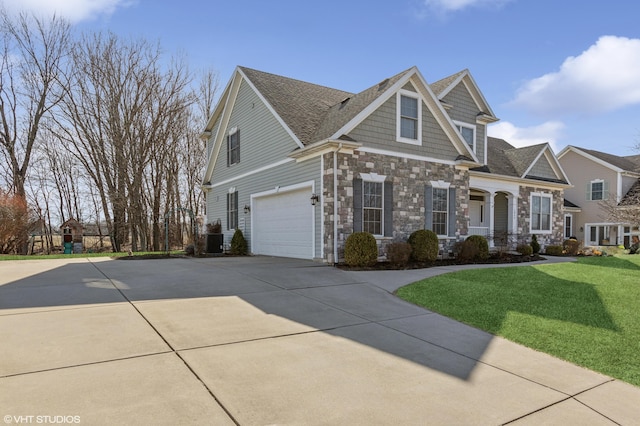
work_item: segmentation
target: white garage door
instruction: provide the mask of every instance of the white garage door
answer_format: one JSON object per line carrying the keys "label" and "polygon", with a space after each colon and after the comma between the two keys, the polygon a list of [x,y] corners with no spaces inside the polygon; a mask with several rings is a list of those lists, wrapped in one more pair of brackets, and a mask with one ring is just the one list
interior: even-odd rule
{"label": "white garage door", "polygon": [[252,215],[253,222],[252,235],[252,253],[258,254],[309,259],[313,258],[313,207],[310,202],[311,188],[297,190],[261,197],[254,199]]}

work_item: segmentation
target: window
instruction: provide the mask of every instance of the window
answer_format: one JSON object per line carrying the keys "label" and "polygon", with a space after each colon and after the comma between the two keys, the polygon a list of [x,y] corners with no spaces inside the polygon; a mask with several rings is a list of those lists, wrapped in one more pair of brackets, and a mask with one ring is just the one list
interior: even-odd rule
{"label": "window", "polygon": [[592,181],[588,183],[587,188],[587,200],[594,201],[606,200],[609,196],[608,182],[600,179]]}
{"label": "window", "polygon": [[564,219],[564,237],[565,239],[569,239],[572,235],[572,215],[570,214],[565,214]]}
{"label": "window", "polygon": [[531,194],[531,231],[539,231],[547,233],[551,232],[551,195],[543,194]]}
{"label": "window", "polygon": [[425,187],[425,229],[431,230],[440,236],[454,236],[457,230],[456,215],[456,189],[447,182],[441,181],[430,181]]}
{"label": "window", "polygon": [[475,126],[473,126],[458,122],[455,122],[457,128],[463,138],[475,153]]}
{"label": "window", "polygon": [[448,223],[447,219],[448,213],[448,189],[438,188],[433,188],[433,208],[432,212],[433,218],[433,225],[432,230],[438,235],[447,235],[447,231]]}
{"label": "window", "polygon": [[363,181],[363,231],[376,235],[382,235],[383,213],[383,186],[382,182],[373,182]]}
{"label": "window", "polygon": [[232,128],[227,136],[227,165],[229,166],[240,162],[240,132],[237,127]]}
{"label": "window", "polygon": [[235,188],[231,188],[227,194],[227,230],[234,230],[238,228],[238,193]]}
{"label": "window", "polygon": [[421,120],[421,111],[422,103],[417,93],[404,90],[400,90],[397,96],[397,140],[401,142],[409,143],[417,145],[421,143],[422,125]]}
{"label": "window", "polygon": [[354,210],[353,223],[353,228],[354,232],[368,232],[374,235],[389,237],[393,236],[393,185],[391,181],[387,181],[385,176],[379,175],[375,173],[361,173],[358,177],[353,179],[353,206]]}

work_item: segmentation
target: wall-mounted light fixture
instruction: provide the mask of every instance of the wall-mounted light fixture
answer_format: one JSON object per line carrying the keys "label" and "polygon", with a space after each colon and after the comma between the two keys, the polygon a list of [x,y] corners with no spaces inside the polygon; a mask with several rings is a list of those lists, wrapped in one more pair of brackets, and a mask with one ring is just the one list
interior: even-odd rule
{"label": "wall-mounted light fixture", "polygon": [[319,200],[319,195],[315,194],[312,194],[310,198],[312,207],[313,206],[317,205],[316,204]]}
{"label": "wall-mounted light fixture", "polygon": [[249,205],[245,205],[244,208],[244,212],[245,214],[249,213],[251,209]]}

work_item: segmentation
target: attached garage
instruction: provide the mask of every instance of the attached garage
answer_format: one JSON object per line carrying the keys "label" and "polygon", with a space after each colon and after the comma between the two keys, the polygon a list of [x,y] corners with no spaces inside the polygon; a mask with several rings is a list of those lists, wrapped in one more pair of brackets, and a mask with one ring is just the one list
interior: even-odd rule
{"label": "attached garage", "polygon": [[261,196],[257,196],[252,199],[252,232],[251,251],[256,254],[309,259],[314,257],[314,240],[313,236],[314,224],[313,218],[314,208],[311,204],[310,199],[312,192],[311,186],[287,191],[280,191],[276,193]]}

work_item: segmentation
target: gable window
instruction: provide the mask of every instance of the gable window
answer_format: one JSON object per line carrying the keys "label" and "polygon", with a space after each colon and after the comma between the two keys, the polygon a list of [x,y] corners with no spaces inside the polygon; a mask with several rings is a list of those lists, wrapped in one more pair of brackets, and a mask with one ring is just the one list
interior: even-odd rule
{"label": "gable window", "polygon": [[368,232],[377,236],[384,236],[389,237],[393,235],[392,210],[393,212],[393,191],[392,182],[386,180],[386,176],[379,175],[375,173],[361,173],[358,178],[353,178],[353,203],[354,209],[353,228],[354,232]]}
{"label": "gable window", "polygon": [[376,235],[382,235],[382,230],[383,206],[382,202],[383,198],[383,186],[382,182],[375,182],[363,181],[363,231]]}
{"label": "gable window", "polygon": [[422,125],[421,120],[421,115],[422,103],[417,93],[404,90],[400,90],[397,95],[397,140],[401,142],[416,144],[421,144]]}
{"label": "gable window", "polygon": [[238,228],[238,193],[235,188],[231,188],[227,194],[227,230],[234,230]]}
{"label": "gable window", "polygon": [[229,166],[240,162],[240,132],[238,127],[232,128],[227,136],[227,166]]}
{"label": "gable window", "polygon": [[439,236],[445,237],[455,235],[456,231],[456,189],[447,182],[439,181],[431,181],[425,188],[425,229],[431,230]]}
{"label": "gable window", "polygon": [[609,195],[609,191],[608,182],[600,179],[592,181],[588,183],[587,190],[587,200],[594,201],[604,200],[608,199]]}
{"label": "gable window", "polygon": [[552,198],[550,194],[532,194],[530,203],[531,207],[531,232],[547,233],[551,232],[551,204]]}
{"label": "gable window", "polygon": [[474,126],[459,122],[455,122],[456,127],[462,137],[475,153],[475,134],[476,130]]}

